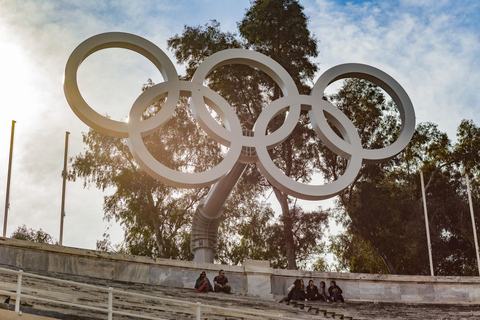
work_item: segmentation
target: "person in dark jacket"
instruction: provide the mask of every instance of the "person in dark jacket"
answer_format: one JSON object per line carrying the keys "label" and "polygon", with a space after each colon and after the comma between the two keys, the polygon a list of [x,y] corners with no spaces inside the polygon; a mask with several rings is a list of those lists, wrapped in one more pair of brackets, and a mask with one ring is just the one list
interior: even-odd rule
{"label": "person in dark jacket", "polygon": [[310,301],[314,301],[318,299],[319,299],[319,292],[317,286],[314,285],[314,281],[312,280],[310,280],[306,290],[307,295],[307,299]]}
{"label": "person in dark jacket", "polygon": [[213,291],[213,288],[209,280],[206,276],[206,275],[205,271],[202,271],[198,279],[196,280],[195,289],[197,289],[197,292],[204,292]]}
{"label": "person in dark jacket", "polygon": [[336,302],[341,301],[339,302],[344,302],[344,299],[342,295],[343,291],[342,290],[339,286],[337,286],[335,281],[331,280],[333,281],[330,281],[330,286],[328,290],[331,301]]}
{"label": "person in dark jacket", "polygon": [[292,300],[299,300],[306,301],[307,299],[305,292],[305,291],[302,290],[301,285],[301,281],[300,279],[296,279],[294,283],[294,287],[290,291],[288,294],[287,301]]}
{"label": "person in dark jacket", "polygon": [[222,268],[219,272],[219,275],[214,278],[214,288],[215,292],[221,292],[230,293],[231,289],[230,285],[229,285],[227,277],[225,277],[225,272]]}

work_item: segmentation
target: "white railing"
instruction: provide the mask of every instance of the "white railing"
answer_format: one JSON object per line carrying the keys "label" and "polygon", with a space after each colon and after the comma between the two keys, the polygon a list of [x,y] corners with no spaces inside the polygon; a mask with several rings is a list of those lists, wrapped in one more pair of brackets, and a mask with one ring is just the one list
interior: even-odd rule
{"label": "white railing", "polygon": [[[195,315],[195,319],[200,320],[202,315],[202,308],[205,310],[216,310],[227,314],[233,312],[239,314],[254,316],[261,316],[273,319],[283,319],[292,320],[300,318],[285,317],[281,314],[274,314],[222,307],[204,304],[197,302],[191,302],[167,298],[153,296],[114,289],[110,287],[108,288],[49,277],[24,272],[21,270],[17,271],[0,267],[0,272],[15,274],[18,276],[16,292],[1,289],[2,284],[0,282],[0,294],[4,294],[10,296],[15,297],[15,312],[21,314],[20,305],[21,299],[26,299],[35,300],[84,309],[106,313],[108,320],[112,320],[113,315],[133,316],[138,318],[156,320],[166,320],[161,318],[116,310],[113,309],[114,294],[131,296],[173,303],[174,303],[186,308],[181,311],[189,310]],[[22,281],[24,277],[30,277],[66,284],[104,291],[108,294],[108,300],[106,308],[85,305],[63,301],[53,299],[49,299],[22,293]]]}

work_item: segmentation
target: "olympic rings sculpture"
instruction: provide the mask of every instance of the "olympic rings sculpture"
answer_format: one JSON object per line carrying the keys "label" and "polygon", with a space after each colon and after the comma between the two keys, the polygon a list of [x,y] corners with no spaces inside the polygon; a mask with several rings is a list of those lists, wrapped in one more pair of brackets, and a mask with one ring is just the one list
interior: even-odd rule
{"label": "olympic rings sculpture", "polygon": [[[382,71],[371,66],[359,64],[345,64],[336,66],[323,73],[314,86],[309,95],[300,95],[292,78],[283,67],[272,59],[260,53],[242,49],[230,49],[215,53],[201,63],[190,82],[178,80],[178,75],[172,62],[162,50],[148,40],[132,34],[113,32],[96,35],[82,42],[72,53],[67,62],[64,81],[64,91],[70,107],[83,122],[95,130],[114,137],[127,138],[130,151],[140,166],[153,177],[166,184],[177,187],[190,188],[209,186],[225,176],[238,161],[246,163],[255,162],[271,184],[291,196],[309,200],[323,200],[337,195],[351,183],[359,172],[362,163],[374,163],[388,160],[403,150],[410,141],[415,129],[415,115],[412,103],[404,89],[391,77]],[[161,73],[165,81],[154,86],[143,92],[134,103],[131,109],[128,122],[121,122],[106,118],[92,109],[83,98],[78,88],[77,71],[83,60],[95,52],[107,48],[123,48],[137,52],[152,62]],[[389,94],[398,107],[402,122],[400,135],[394,143],[382,149],[363,149],[357,130],[349,119],[337,108],[323,99],[324,90],[331,82],[350,77],[366,79],[376,84]],[[173,114],[180,95],[190,97],[190,104],[194,116],[201,128],[217,142],[229,148],[225,158],[215,167],[201,173],[186,173],[170,169],[156,160],[145,147],[142,138],[158,130]],[[348,161],[347,169],[339,179],[324,185],[303,184],[288,178],[273,162],[267,151],[288,138],[298,121],[301,110],[308,110],[312,125],[322,142],[331,150]],[[245,64],[255,67],[269,75],[281,88],[283,97],[274,101],[263,110],[255,123],[253,136],[243,136],[240,122],[233,109],[218,93],[203,85],[204,79],[215,69],[226,64]],[[159,112],[147,120],[141,121],[142,112],[156,100],[167,97],[166,103]],[[282,126],[271,134],[265,134],[269,121],[276,115],[284,111],[289,111]],[[258,156],[249,158],[241,155],[242,147],[254,148]],[[212,108],[221,118],[225,126],[220,125],[211,115],[206,105]],[[327,121],[333,124],[343,137],[338,136]]]}

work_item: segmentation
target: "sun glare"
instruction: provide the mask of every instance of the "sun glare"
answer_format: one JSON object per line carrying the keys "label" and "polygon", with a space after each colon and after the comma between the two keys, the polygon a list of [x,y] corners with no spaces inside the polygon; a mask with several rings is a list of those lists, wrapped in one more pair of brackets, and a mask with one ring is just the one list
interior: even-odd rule
{"label": "sun glare", "polygon": [[[2,107],[2,118],[7,119],[19,116],[19,103],[23,108],[34,105],[35,88],[32,84],[32,79],[35,75],[35,71],[31,61],[25,51],[18,42],[13,42],[14,38],[8,35],[6,31],[0,25],[0,49],[2,57],[0,60],[0,86],[2,94],[0,96]],[[24,108],[22,113],[26,112]]]}

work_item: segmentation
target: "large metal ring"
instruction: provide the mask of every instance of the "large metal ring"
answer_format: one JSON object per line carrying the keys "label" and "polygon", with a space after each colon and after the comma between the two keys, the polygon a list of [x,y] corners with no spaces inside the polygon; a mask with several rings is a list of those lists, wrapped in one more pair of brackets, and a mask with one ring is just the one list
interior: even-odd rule
{"label": "large metal ring", "polygon": [[[129,115],[128,130],[128,143],[130,151],[138,163],[149,175],[166,184],[178,187],[191,188],[209,186],[228,173],[238,160],[242,148],[241,139],[242,131],[240,123],[233,110],[225,100],[213,90],[195,83],[182,81],[170,81],[155,85],[142,93],[134,103]],[[195,173],[182,172],[171,169],[156,160],[147,149],[142,138],[147,130],[154,131],[160,128],[173,114],[180,95],[187,97],[191,95],[194,97],[205,98],[209,103],[222,117],[223,122],[227,124],[227,130],[228,134],[225,145],[229,147],[227,154],[223,160],[215,167],[203,172]],[[167,97],[166,105],[156,114],[147,120],[142,122],[142,114],[146,108],[158,100]],[[152,130],[143,124],[148,121],[155,126]]]}
{"label": "large metal ring", "polygon": [[143,38],[132,34],[117,32],[110,32],[97,35],[90,38],[81,43],[72,53],[67,61],[64,78],[64,92],[70,106],[77,116],[87,125],[98,131],[108,135],[123,138],[128,137],[127,123],[109,119],[101,115],[89,106],[82,96],[79,90],[77,80],[77,71],[83,61],[92,54],[100,50],[110,48],[122,48],[134,51],[142,55],[152,62],[161,73],[165,81],[174,80],[178,80],[178,75],[172,62],[164,52],[154,44]]}

